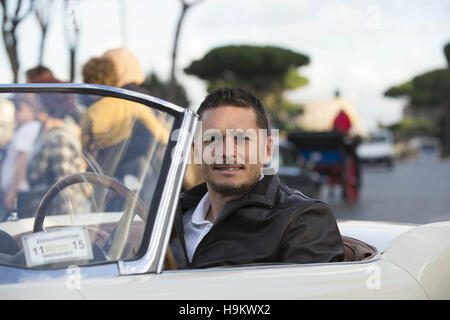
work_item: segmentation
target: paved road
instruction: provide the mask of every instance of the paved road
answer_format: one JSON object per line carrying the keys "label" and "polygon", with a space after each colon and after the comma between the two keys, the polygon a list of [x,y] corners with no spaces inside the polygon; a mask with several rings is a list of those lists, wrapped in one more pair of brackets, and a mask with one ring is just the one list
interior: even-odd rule
{"label": "paved road", "polygon": [[441,221],[450,220],[450,160],[416,160],[407,162],[397,162],[392,170],[380,167],[363,167],[363,184],[359,202],[352,206],[347,206],[340,198],[340,190],[336,190],[336,196],[332,198],[328,187],[322,188],[321,199],[330,204],[337,219],[407,222],[420,224]]}

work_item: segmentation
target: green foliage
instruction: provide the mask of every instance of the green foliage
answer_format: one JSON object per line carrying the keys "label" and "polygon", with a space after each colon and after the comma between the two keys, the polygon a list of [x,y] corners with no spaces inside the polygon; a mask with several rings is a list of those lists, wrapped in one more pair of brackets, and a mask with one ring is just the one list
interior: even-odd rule
{"label": "green foliage", "polygon": [[414,77],[412,81],[412,89],[409,95],[411,100],[411,104],[417,106],[430,106],[446,104],[450,102],[450,69],[439,69]]}
{"label": "green foliage", "polygon": [[175,90],[174,98],[171,98],[170,89],[170,84],[167,82],[163,82],[155,73],[151,73],[146,79],[142,86],[149,91],[151,95],[165,100],[180,106],[185,107],[189,107],[190,103],[185,90],[183,86],[177,83],[174,88]]}
{"label": "green foliage", "polygon": [[307,56],[287,49],[271,46],[230,45],[213,49],[206,54],[202,59],[194,61],[184,70],[187,74],[194,75],[207,82],[207,88],[210,92],[223,87],[241,87],[258,96],[269,113],[273,126],[284,130],[297,128],[292,123],[293,117],[302,112],[301,105],[290,102],[283,96],[287,90],[297,89],[308,84],[308,80],[297,72],[299,67],[309,64],[310,60]]}
{"label": "green foliage", "polygon": [[402,85],[392,87],[387,90],[384,94],[386,97],[390,97],[394,98],[408,95],[412,89],[412,81],[408,81],[408,82],[401,84]]}
{"label": "green foliage", "polygon": [[436,121],[438,119],[433,119],[430,112],[429,120],[406,117],[392,128],[398,136],[407,138],[416,135],[422,134],[435,135],[441,137],[443,144],[444,150],[450,152],[450,43],[445,45],[443,51],[447,61],[447,68],[430,71],[416,76],[409,81],[401,85],[393,87],[387,90],[384,95],[390,97],[406,97],[409,102],[409,106],[414,109],[420,110],[421,114],[428,114],[424,110],[436,109],[443,108],[444,112],[437,124],[433,124],[430,120]]}
{"label": "green foliage", "polygon": [[383,94],[388,97],[394,97],[394,98],[403,96],[409,98],[410,105],[413,107],[419,107],[438,106],[450,102],[450,69],[439,69],[414,77],[412,80],[398,86],[392,87]]}
{"label": "green foliage", "polygon": [[284,76],[284,78],[283,82],[286,88],[292,90],[305,86],[309,83],[309,80],[299,74],[296,68],[292,68],[288,69]]}
{"label": "green foliage", "polygon": [[[388,97],[394,97],[394,98],[403,96],[409,98],[409,102],[412,107],[420,108],[446,105],[450,106],[450,68],[444,69],[437,69],[414,77],[412,80],[398,86],[391,87],[383,94]],[[444,53],[448,62],[450,62],[450,43],[444,47]]]}
{"label": "green foliage", "polygon": [[385,127],[390,130],[394,133],[397,138],[404,139],[408,139],[415,136],[425,135],[426,136],[437,136],[439,133],[439,128],[431,121],[427,119],[416,117],[407,116],[403,118],[400,122]]}
{"label": "green foliage", "polygon": [[447,62],[448,68],[450,68],[450,43],[448,43],[448,44],[444,46],[444,54],[446,58]]}
{"label": "green foliage", "polygon": [[239,79],[258,78],[262,76],[278,79],[284,75],[288,69],[294,66],[298,67],[309,64],[309,58],[302,54],[296,53],[290,50],[271,46],[262,46],[264,47],[244,45],[239,46],[231,45],[213,49],[206,54],[202,59],[192,62],[190,66],[184,69],[187,74],[195,75],[204,80],[210,81],[219,78],[234,78]]}
{"label": "green foliage", "polygon": [[271,127],[279,129],[279,130],[288,132],[302,129],[297,124],[291,120],[303,113],[302,104],[294,103],[285,98],[279,94],[273,93],[266,96],[262,101],[263,105],[264,105],[270,119]]}

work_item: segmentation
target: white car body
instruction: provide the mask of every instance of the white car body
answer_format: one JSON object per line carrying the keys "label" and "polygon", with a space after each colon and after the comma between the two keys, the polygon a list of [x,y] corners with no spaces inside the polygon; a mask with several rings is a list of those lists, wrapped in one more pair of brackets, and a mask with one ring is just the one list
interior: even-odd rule
{"label": "white car body", "polygon": [[[446,222],[423,225],[398,224],[378,222],[350,221],[339,221],[338,225],[342,234],[360,239],[376,246],[379,253],[367,261],[294,265],[267,265],[243,267],[223,267],[199,270],[180,270],[146,274],[121,276],[104,274],[92,276],[87,272],[72,273],[66,271],[59,277],[25,278],[17,283],[0,285],[0,299],[181,299],[185,300],[198,299],[365,299],[448,299],[450,295],[450,282],[442,280],[450,278],[450,249],[449,245],[450,223]],[[3,228],[11,232],[16,226],[11,222]],[[52,223],[59,224],[61,219],[55,216]],[[119,267],[115,262],[111,267],[118,271]],[[90,267],[95,275],[95,267]],[[31,219],[26,223],[33,223]]]}
{"label": "white car body", "polygon": [[362,162],[373,163],[385,163],[389,166],[391,165],[394,158],[395,153],[395,149],[392,136],[389,132],[385,131],[378,131],[370,136],[369,139],[360,144],[357,149],[357,154]]}
{"label": "white car body", "polygon": [[[385,222],[337,221],[342,235],[356,238],[377,248],[377,253],[368,259],[359,261],[307,264],[266,264],[190,270],[164,270],[164,264],[175,214],[175,210],[197,121],[196,113],[172,105],[158,99],[120,89],[99,86],[71,85],[45,86],[8,85],[0,87],[0,91],[17,90],[52,90],[84,92],[118,96],[123,99],[132,99],[168,110],[178,117],[179,134],[177,142],[169,150],[172,157],[159,181],[163,181],[159,201],[150,209],[155,221],[147,231],[148,240],[141,245],[144,251],[135,258],[107,259],[91,265],[68,265],[60,268],[34,268],[0,263],[0,299],[162,299],[166,300],[183,299],[267,299],[450,299],[450,222],[444,222],[421,225],[402,224]],[[134,217],[125,211],[118,213],[114,212],[48,216],[45,220],[45,228],[64,225],[88,227],[117,222],[118,234],[127,228],[118,230],[123,218]],[[33,229],[38,217],[0,223],[0,229],[12,237],[19,237]],[[132,223],[145,221],[135,214],[134,219],[124,219]]]}

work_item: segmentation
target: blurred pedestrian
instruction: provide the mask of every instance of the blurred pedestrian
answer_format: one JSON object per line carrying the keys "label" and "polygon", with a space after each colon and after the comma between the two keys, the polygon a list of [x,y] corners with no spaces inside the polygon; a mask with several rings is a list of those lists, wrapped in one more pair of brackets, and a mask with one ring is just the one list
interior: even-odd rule
{"label": "blurred pedestrian", "polygon": [[[91,105],[83,116],[81,122],[83,150],[94,153],[105,174],[121,179],[127,174],[140,175],[142,166],[137,165],[141,157],[146,157],[149,148],[155,139],[167,143],[169,134],[168,130],[161,122],[151,108],[142,104],[110,97],[106,97]],[[103,56],[89,60],[83,68],[83,75],[85,80],[93,83],[121,87],[131,90],[148,93],[138,85],[144,81],[145,77],[136,58],[127,48],[108,50]],[[120,158],[112,155],[120,154]],[[101,74],[93,72],[99,70]]]}
{"label": "blurred pedestrian", "polygon": [[[104,57],[93,57],[84,64],[82,68],[83,83],[92,84],[104,85],[109,86],[116,86],[118,80],[114,64],[111,59]],[[79,99],[86,108],[93,104],[103,97],[96,95],[80,95]]]}
{"label": "blurred pedestrian", "polygon": [[38,66],[31,69],[27,70],[26,75],[26,82],[29,83],[53,83],[55,78],[52,71],[48,68],[44,66],[40,65],[38,65]]}
{"label": "blurred pedestrian", "polygon": [[[117,76],[117,82],[115,86],[134,91],[146,94],[152,94],[141,86],[145,80],[145,76],[136,57],[135,57],[131,51],[125,48],[118,48],[109,50],[104,53],[103,57],[109,59],[113,62]],[[152,138],[152,130],[148,131],[145,127],[146,121],[142,122],[137,122],[133,130],[133,135],[135,138],[130,143],[128,155],[133,156],[137,155],[146,150],[146,145],[148,145]],[[203,181],[198,167],[192,164],[189,164],[186,171],[183,187],[187,189]],[[155,129],[160,128],[157,125]]]}
{"label": "blurred pedestrian", "polygon": [[356,172],[357,186],[360,187],[362,182],[361,175],[361,169],[360,160],[358,156],[356,151],[357,147],[361,140],[359,136],[351,136],[351,132],[352,124],[350,119],[346,112],[342,108],[335,118],[333,124],[333,130],[342,133],[344,136],[344,140],[346,147],[346,151],[350,157],[354,160],[355,164]]}
{"label": "blurred pedestrian", "polygon": [[141,85],[145,80],[145,76],[137,59],[133,53],[126,48],[117,48],[109,50],[104,53],[103,57],[110,59],[114,66],[115,72],[117,76],[117,82],[115,86],[147,94],[149,94],[148,91],[141,87]]}
{"label": "blurred pedestrian", "polygon": [[[45,83],[54,84],[65,83],[54,76],[52,71],[47,67],[40,65],[36,67],[31,69],[26,72],[27,83]],[[69,125],[72,125],[71,121],[78,125],[80,121],[81,117],[85,110],[85,107],[81,105],[75,101],[74,108],[66,115],[65,119]]]}
{"label": "blurred pedestrian", "polygon": [[352,126],[351,122],[349,117],[345,111],[341,109],[335,118],[333,124],[333,130],[341,132],[347,135],[349,132]]}
{"label": "blurred pedestrian", "polygon": [[14,95],[13,100],[15,107],[15,118],[17,126],[13,136],[6,150],[6,155],[1,167],[1,197],[3,210],[2,221],[16,208],[19,219],[24,216],[24,203],[29,187],[26,178],[26,173],[29,156],[41,126],[40,122],[36,120],[36,117],[34,108],[36,96],[31,93],[18,93]]}
{"label": "blurred pedestrian", "polygon": [[[157,172],[153,172],[153,167],[160,167],[155,163],[162,160],[163,154],[152,154],[150,166],[149,159],[151,150],[164,150],[164,148],[153,148],[157,143],[167,144],[169,139],[169,129],[161,117],[163,113],[136,102],[106,96],[90,106],[83,116],[81,121],[83,150],[92,154],[97,161],[104,174],[117,179],[137,193],[141,185],[136,181],[142,181],[147,191],[140,196],[144,201],[152,195],[156,181]],[[140,87],[145,78],[137,59],[127,48],[120,48],[107,51],[102,57],[90,59],[83,67],[83,77],[86,82],[113,86],[148,94],[146,90]],[[114,199],[107,204],[107,211],[114,211],[121,210],[124,202]],[[126,183],[132,180],[136,183]]]}
{"label": "blurred pedestrian", "polygon": [[0,163],[4,158],[7,144],[11,140],[16,126],[14,116],[15,110],[13,102],[7,99],[0,98]]}
{"label": "blurred pedestrian", "polygon": [[[38,93],[39,102],[36,106],[37,119],[42,123],[42,127],[31,154],[27,172],[27,178],[30,188],[26,201],[25,216],[30,217],[35,215],[40,202],[51,186],[63,178],[74,173],[82,172],[86,169],[81,150],[81,143],[79,139],[79,132],[75,131],[73,126],[68,126],[65,118],[72,112],[75,107],[75,96],[71,94],[59,93]],[[46,214],[64,214],[76,211],[83,206],[86,198],[81,188],[75,186],[63,191],[68,196],[64,197],[56,197],[52,202],[49,210]]]}
{"label": "blurred pedestrian", "polygon": [[86,62],[82,68],[83,82],[86,83],[103,85],[112,86],[116,86],[118,83],[118,77],[115,68],[114,62],[110,58],[104,57],[93,57]]}

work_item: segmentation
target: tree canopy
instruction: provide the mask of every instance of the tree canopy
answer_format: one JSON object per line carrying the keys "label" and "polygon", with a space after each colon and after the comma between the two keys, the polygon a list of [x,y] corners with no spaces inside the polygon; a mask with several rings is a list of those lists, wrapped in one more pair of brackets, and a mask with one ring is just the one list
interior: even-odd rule
{"label": "tree canopy", "polygon": [[390,88],[383,94],[388,97],[407,97],[409,100],[410,107],[431,107],[435,106],[448,105],[450,101],[450,43],[444,47],[444,54],[447,60],[447,68],[430,71],[420,75],[415,76],[413,79],[402,84]]}
{"label": "tree canopy", "polygon": [[182,107],[189,107],[190,103],[185,90],[183,86],[177,82],[174,84],[169,81],[165,82],[158,77],[156,73],[152,72],[146,78],[142,86],[149,91],[151,95],[168,101],[172,103],[176,104]]}
{"label": "tree canopy", "polygon": [[244,88],[259,97],[270,114],[273,124],[281,129],[293,129],[291,119],[302,110],[300,105],[287,100],[283,95],[288,90],[293,90],[306,85],[309,81],[298,73],[299,67],[309,64],[310,60],[308,56],[288,49],[272,46],[230,45],[211,49],[203,58],[193,61],[184,71],[190,75],[194,75],[207,82],[208,90],[210,92],[222,87],[231,86]]}
{"label": "tree canopy", "polygon": [[[406,97],[408,100],[408,105],[413,109],[424,111],[431,113],[431,108],[444,111],[438,118],[434,117],[435,126],[439,127],[437,135],[441,136],[444,147],[444,153],[450,154],[450,42],[443,47],[443,49],[447,64],[446,68],[433,70],[413,77],[411,80],[399,85],[392,87],[385,91],[384,95],[388,97]],[[421,127],[417,121],[413,122],[404,122],[402,128],[410,130],[414,126],[423,131],[425,127]],[[434,129],[430,131],[428,127],[426,131],[434,133]]]}
{"label": "tree canopy", "polygon": [[296,53],[290,50],[272,46],[230,45],[213,49],[206,54],[202,59],[194,61],[184,70],[187,74],[194,75],[206,81],[210,84],[212,90],[216,89],[216,82],[220,82],[224,81],[231,84],[235,83],[241,85],[246,84],[246,88],[260,91],[271,90],[286,74],[291,69],[309,64],[309,57],[299,53]]}
{"label": "tree canopy", "polygon": [[385,92],[385,96],[392,97],[399,97],[403,96],[409,98],[409,102],[412,107],[438,106],[450,101],[450,69],[438,69],[416,76],[412,80],[397,86],[391,87]]}

